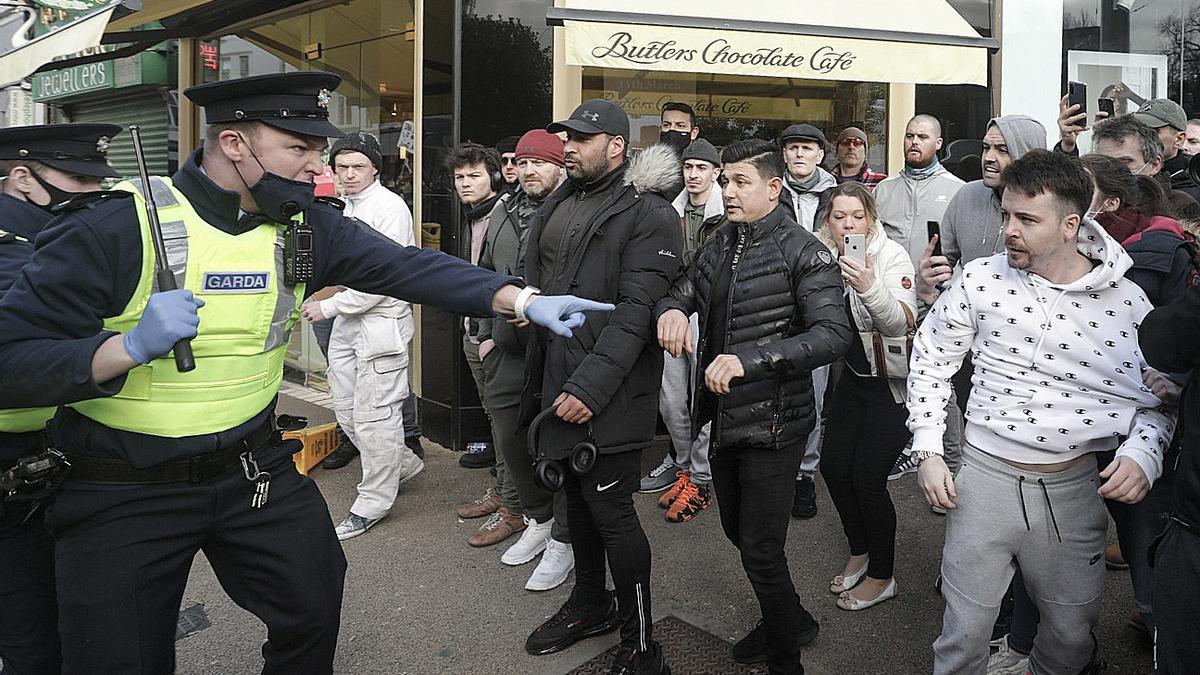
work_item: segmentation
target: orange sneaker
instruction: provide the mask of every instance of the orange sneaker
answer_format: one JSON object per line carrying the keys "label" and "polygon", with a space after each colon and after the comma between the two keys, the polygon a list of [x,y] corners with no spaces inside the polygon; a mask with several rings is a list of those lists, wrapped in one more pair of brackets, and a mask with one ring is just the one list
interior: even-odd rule
{"label": "orange sneaker", "polygon": [[680,471],[676,473],[677,477],[677,481],[661,496],[658,503],[661,508],[669,508],[676,498],[690,483],[690,474],[685,471]]}
{"label": "orange sneaker", "polygon": [[676,499],[667,510],[665,517],[668,522],[684,522],[690,520],[700,512],[707,508],[711,503],[711,488],[707,486],[700,486],[689,481],[685,488],[680,492]]}

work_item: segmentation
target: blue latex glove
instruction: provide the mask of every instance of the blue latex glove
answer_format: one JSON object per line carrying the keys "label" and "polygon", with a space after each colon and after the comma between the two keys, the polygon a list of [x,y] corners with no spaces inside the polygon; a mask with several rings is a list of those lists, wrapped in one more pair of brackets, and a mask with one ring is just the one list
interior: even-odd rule
{"label": "blue latex glove", "polygon": [[608,303],[602,303],[576,297],[572,295],[561,295],[559,296],[538,296],[529,302],[525,309],[525,315],[531,322],[542,326],[562,337],[571,337],[573,329],[580,327],[585,323],[586,318],[583,311],[611,311],[615,309],[615,305]]}
{"label": "blue latex glove", "polygon": [[167,355],[178,340],[196,337],[199,321],[197,309],[205,305],[203,300],[195,297],[191,290],[179,289],[152,294],[137,326],[124,334],[123,341],[126,352],[139,364],[146,364],[154,359]]}

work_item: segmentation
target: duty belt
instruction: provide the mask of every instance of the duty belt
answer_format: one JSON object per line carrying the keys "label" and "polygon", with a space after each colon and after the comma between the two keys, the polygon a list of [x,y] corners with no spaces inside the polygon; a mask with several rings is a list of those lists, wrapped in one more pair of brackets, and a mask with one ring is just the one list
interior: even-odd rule
{"label": "duty belt", "polygon": [[123,460],[93,457],[84,455],[72,455],[67,457],[72,467],[68,479],[72,481],[107,484],[140,484],[201,483],[241,465],[239,456],[245,452],[257,450],[271,441],[275,434],[270,423],[266,422],[230,446],[207,453],[139,469]]}

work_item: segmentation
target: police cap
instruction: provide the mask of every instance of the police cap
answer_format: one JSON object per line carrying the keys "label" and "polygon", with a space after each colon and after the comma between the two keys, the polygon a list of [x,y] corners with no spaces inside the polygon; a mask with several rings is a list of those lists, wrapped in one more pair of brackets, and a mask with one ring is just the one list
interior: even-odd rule
{"label": "police cap", "polygon": [[325,138],[342,136],[343,132],[329,122],[329,106],[331,102],[331,93],[341,82],[340,76],[320,71],[306,71],[258,76],[202,84],[188,88],[184,93],[192,101],[205,109],[206,120],[209,124],[248,121],[257,121],[296,134]]}
{"label": "police cap", "polygon": [[37,162],[69,174],[96,177],[116,177],[121,175],[107,163],[107,152],[112,138],[122,131],[122,127],[111,124],[57,124],[0,128],[0,160],[28,160]]}

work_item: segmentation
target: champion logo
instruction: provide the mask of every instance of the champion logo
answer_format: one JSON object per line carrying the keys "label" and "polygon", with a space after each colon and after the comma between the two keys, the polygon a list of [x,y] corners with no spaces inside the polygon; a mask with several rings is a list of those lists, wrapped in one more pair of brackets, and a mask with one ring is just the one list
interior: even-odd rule
{"label": "champion logo", "polygon": [[270,272],[206,272],[203,277],[202,291],[206,293],[265,293],[269,290]]}

